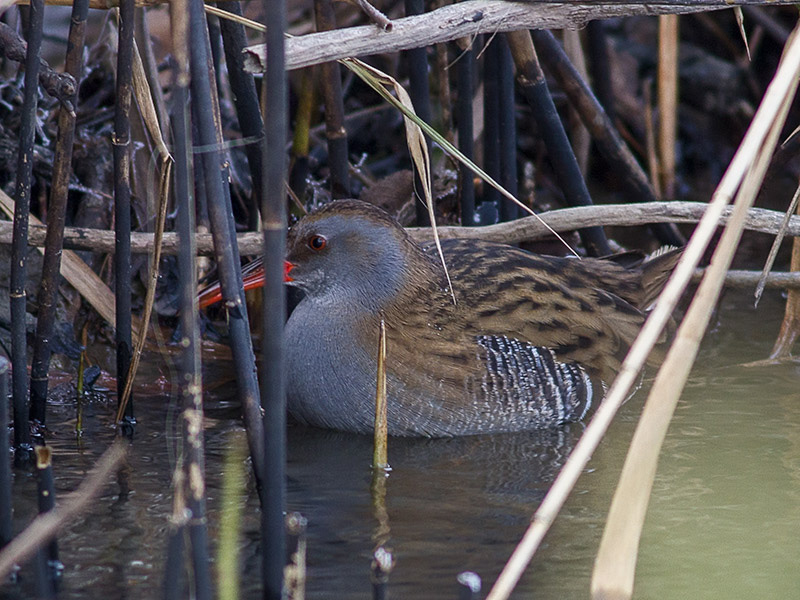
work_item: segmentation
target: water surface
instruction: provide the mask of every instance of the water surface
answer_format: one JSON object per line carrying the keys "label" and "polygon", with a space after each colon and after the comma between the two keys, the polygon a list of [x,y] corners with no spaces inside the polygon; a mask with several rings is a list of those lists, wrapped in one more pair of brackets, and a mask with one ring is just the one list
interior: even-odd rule
{"label": "water surface", "polygon": [[[797,365],[747,369],[737,365],[766,357],[778,329],[783,307],[777,294],[765,299],[755,312],[744,294],[728,293],[714,320],[665,442],[643,535],[636,580],[636,598],[787,598],[800,596],[800,570],[796,567],[800,536],[800,400]],[[294,427],[289,430],[288,509],[302,512],[308,518],[308,596],[312,598],[370,598],[369,563],[376,540],[388,543],[398,561],[390,579],[390,597],[456,598],[455,577],[463,569],[479,572],[488,591],[584,426],[577,424],[554,431],[440,440],[390,440],[389,457],[393,470],[386,482],[384,511],[375,508],[370,490],[371,439],[365,437]],[[60,598],[160,598],[166,534],[171,505],[171,474],[178,446],[175,397],[138,395],[136,406],[139,422],[124,485],[110,484],[100,499],[58,539],[65,572]],[[587,598],[592,566],[613,491],[647,390],[646,386],[622,409],[521,583],[514,597],[548,599]],[[83,440],[75,440],[75,404],[68,389],[48,416],[59,495],[75,488],[111,440],[114,402],[99,395],[85,406]],[[217,393],[208,399],[206,432],[210,537],[216,539],[223,458],[232,436],[242,432],[236,404]],[[245,511],[241,547],[244,598],[259,598],[258,504],[251,481],[241,494]],[[14,479],[15,527],[19,531],[35,514],[35,479],[19,471]],[[1,598],[32,598],[31,569],[26,566],[20,583],[0,587]]]}

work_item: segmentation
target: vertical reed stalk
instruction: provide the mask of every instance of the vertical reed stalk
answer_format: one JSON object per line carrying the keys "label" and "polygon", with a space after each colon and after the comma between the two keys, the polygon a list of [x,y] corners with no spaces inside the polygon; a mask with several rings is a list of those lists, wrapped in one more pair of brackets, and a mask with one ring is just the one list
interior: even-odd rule
{"label": "vertical reed stalk", "polygon": [[661,179],[664,199],[673,199],[675,191],[676,145],[678,107],[678,62],[679,40],[679,15],[660,15],[659,20],[659,55],[658,78],[659,128],[659,154],[661,169]]}
{"label": "vertical reed stalk", "polygon": [[202,169],[202,178],[208,203],[208,209],[214,240],[215,252],[224,304],[227,309],[232,352],[237,381],[259,493],[263,493],[262,476],[264,435],[255,360],[250,333],[249,321],[245,304],[239,254],[228,186],[222,184],[227,175],[219,149],[222,143],[219,112],[215,101],[217,92],[212,86],[209,60],[210,56],[208,35],[201,0],[189,0],[191,46],[190,60],[192,107],[198,138],[197,143],[207,149],[200,155],[199,165]]}
{"label": "vertical reed stalk", "polygon": [[[658,200],[645,172],[624,142],[608,116],[588,86],[571,63],[552,34],[546,31],[533,31],[532,36],[537,46],[542,49],[542,59],[563,90],[589,130],[602,156],[616,172],[623,175],[623,183],[627,187],[630,197],[636,201],[647,202]],[[682,246],[685,242],[673,224],[652,224],[651,229],[661,243],[678,246]]]}
{"label": "vertical reed stalk", "polygon": [[[329,62],[320,64],[322,93],[325,105],[325,117],[331,190],[333,198],[347,198],[351,197],[349,185],[348,141],[346,129],[341,82],[341,68],[338,62]],[[335,17],[331,0],[315,0],[314,7],[317,31],[328,31],[336,28]]]}
{"label": "vertical reed stalk", "polygon": [[[588,131],[581,121],[580,116],[572,105],[569,110],[570,136],[581,171],[586,178],[588,176],[589,160],[591,145],[591,137]],[[578,30],[563,30],[563,44],[565,53],[584,81],[589,81],[585,54],[581,34]]]}
{"label": "vertical reed stalk", "polygon": [[[40,288],[38,296],[39,309],[31,370],[30,393],[30,419],[44,425],[46,418],[46,404],[48,388],[48,373],[51,353],[50,344],[55,322],[65,221],[75,124],[75,112],[62,105],[58,117],[58,131],[54,155],[50,200],[48,205],[47,230]],[[81,73],[89,0],[76,0],[73,5],[64,70],[76,80],[75,92],[69,100],[74,110],[77,103],[77,86]]]}
{"label": "vertical reed stalk", "polygon": [[[52,467],[52,450],[47,446],[36,446],[35,451],[36,455],[38,502],[39,515],[55,509],[55,494],[54,479]],[[45,558],[47,583],[45,587],[55,590],[64,567],[59,560],[57,540],[53,536],[43,549]],[[56,597],[53,592],[52,597]]]}
{"label": "vertical reed stalk", "polygon": [[262,200],[262,224],[264,240],[264,278],[263,301],[267,309],[263,310],[262,367],[262,406],[264,414],[264,483],[266,490],[261,522],[262,560],[262,573],[264,596],[267,600],[279,600],[283,597],[286,548],[286,535],[284,521],[286,498],[286,381],[283,345],[283,330],[286,308],[283,269],[286,241],[286,216],[285,187],[286,159],[284,149],[288,132],[288,85],[285,68],[284,35],[286,28],[286,0],[270,0],[264,3],[267,24],[266,39],[267,51],[265,109],[267,120],[266,132],[265,191]]}
{"label": "vertical reed stalk", "polygon": [[25,66],[25,90],[20,123],[18,161],[17,165],[9,298],[11,317],[12,388],[14,411],[15,460],[18,464],[29,463],[32,459],[32,451],[28,413],[26,310],[27,299],[25,287],[27,276],[26,263],[35,130],[38,93],[39,56],[43,34],[44,0],[32,0],[30,4],[28,38]]}
{"label": "vertical reed stalk", "polygon": [[592,83],[598,99],[610,121],[614,121],[614,114],[615,102],[606,33],[603,19],[589,22],[586,29],[587,37],[588,53],[590,57],[589,67],[592,75]]}
{"label": "vertical reed stalk", "polygon": [[[474,158],[473,105],[473,78],[475,61],[473,48],[467,39],[468,46],[462,50],[457,62],[457,107],[458,147],[465,156],[471,160]],[[461,186],[460,185],[461,221],[462,226],[474,226],[475,202],[475,190],[473,182],[473,171],[463,163],[459,163]]]}
{"label": "vertical reed stalk", "polygon": [[[404,52],[408,65],[409,73],[409,95],[412,101],[417,116],[426,123],[430,124],[432,120],[432,113],[429,89],[428,74],[427,49],[423,47],[408,50]],[[425,12],[424,0],[404,0],[406,16],[418,15]],[[416,226],[430,226],[429,212],[423,202],[416,202]],[[416,173],[415,175],[415,188],[419,194],[423,187],[424,183]],[[425,142],[428,146],[428,152],[430,155],[430,140],[426,138]]]}
{"label": "vertical reed stalk", "polygon": [[[499,142],[499,94],[498,90],[499,64],[499,46],[496,38],[489,38],[484,52],[483,67],[483,84],[484,88],[483,101],[483,169],[495,181],[501,182]],[[483,185],[482,202],[497,205],[501,198],[499,191],[492,186]],[[513,194],[515,190],[507,190]]]}
{"label": "vertical reed stalk", "polygon": [[[517,69],[517,76],[521,91],[532,107],[534,116],[546,145],[551,164],[568,204],[572,206],[582,206],[591,205],[592,201],[564,128],[552,99],[531,38],[531,33],[527,31],[519,31],[506,34]],[[583,243],[589,253],[594,256],[610,254],[611,250],[602,227],[592,227],[579,230]]]}
{"label": "vertical reed stalk", "polygon": [[[184,544],[186,529],[190,514],[186,505],[185,490],[185,476],[182,459],[180,456],[173,472],[173,510],[169,520],[167,531],[167,544],[164,571],[164,600],[179,600],[185,597],[184,592],[185,551]],[[171,6],[180,5],[181,0],[173,1]]]}
{"label": "vertical reed stalk", "polygon": [[374,435],[373,470],[384,471],[388,466],[388,450],[387,437],[388,433],[387,414],[386,369],[386,331],[383,317],[380,322],[377,364],[377,382],[375,412]]}
{"label": "vertical reed stalk", "polygon": [[[519,194],[517,171],[517,137],[514,78],[514,66],[506,38],[502,36],[495,41],[498,47],[498,125],[500,169],[500,181],[503,187],[515,196]],[[508,198],[503,197],[500,202],[500,221],[512,221],[518,217],[518,206]]]}
{"label": "vertical reed stalk", "polygon": [[13,535],[12,522],[12,503],[11,488],[12,484],[10,456],[9,433],[8,429],[9,421],[8,388],[9,361],[0,355],[0,549],[11,541]]}
{"label": "vertical reed stalk", "polygon": [[[132,76],[134,19],[135,5],[134,0],[121,0],[119,11],[119,37],[117,63],[116,98],[113,136],[114,180],[115,253],[114,259],[116,309],[116,330],[115,337],[117,357],[117,379],[118,401],[121,405],[123,391],[126,387],[132,356],[132,346],[131,247],[130,243],[131,221],[131,154],[130,111],[132,99]],[[131,433],[135,422],[132,394],[127,403],[121,431]]]}
{"label": "vertical reed stalk", "polygon": [[[263,193],[263,145],[261,141],[264,134],[264,125],[253,75],[245,71],[243,50],[246,45],[245,31],[243,25],[230,19],[220,19],[220,26],[226,60],[229,82],[233,97],[234,106],[243,138],[255,140],[246,145],[245,149],[252,181],[252,193],[249,198],[248,207],[249,212],[248,227],[254,231],[258,229],[260,220],[259,200]],[[225,2],[225,9],[235,15],[242,16],[242,10],[239,2]]]}
{"label": "vertical reed stalk", "polygon": [[[176,143],[175,162],[176,176],[175,180],[178,234],[182,243],[178,258],[181,289],[181,330],[183,334],[181,364],[182,383],[181,388],[185,441],[183,458],[186,492],[185,500],[190,516],[188,523],[195,596],[199,599],[210,600],[213,596],[207,540],[203,425],[202,384],[196,291],[197,287],[195,260],[196,253],[194,207],[191,182],[193,181],[190,156],[191,132],[187,109],[187,79],[189,72],[186,26],[183,16],[177,16],[177,7],[173,14],[180,23],[176,26],[175,39],[177,68],[175,89],[176,115],[173,124]],[[206,75],[206,84],[209,77],[203,50],[207,48],[202,7],[193,2],[189,8],[192,40],[191,70],[193,85],[200,72]],[[198,125],[202,144],[208,144],[202,137],[214,138],[213,117],[209,115],[212,119]],[[218,171],[207,179],[215,179],[220,184]],[[198,102],[196,90],[192,100]],[[210,85],[203,91],[210,93]]]}
{"label": "vertical reed stalk", "polygon": [[[188,107],[190,75],[189,62],[188,0],[173,0],[170,4],[170,14],[173,56],[175,61],[172,98],[174,111],[170,122],[173,130],[174,186],[178,234],[187,242],[180,245],[179,264],[181,291],[181,325],[183,350],[180,361],[181,383],[181,395],[200,393],[192,390],[193,384],[202,384],[197,345],[197,309],[195,303],[195,289],[192,285],[195,277],[194,234],[194,214],[192,165],[191,148],[192,144],[190,118]],[[189,513],[186,503],[183,457],[179,457],[173,473],[173,510],[167,532],[167,545],[164,584],[164,600],[177,600],[184,596],[184,542]]]}

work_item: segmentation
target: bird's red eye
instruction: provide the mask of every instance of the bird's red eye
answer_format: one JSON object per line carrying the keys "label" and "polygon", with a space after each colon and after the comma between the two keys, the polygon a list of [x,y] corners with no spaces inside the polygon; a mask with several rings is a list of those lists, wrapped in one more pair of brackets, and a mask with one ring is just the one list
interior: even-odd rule
{"label": "bird's red eye", "polygon": [[307,243],[309,248],[315,251],[321,251],[326,246],[327,240],[324,236],[320,235],[314,235],[309,238]]}

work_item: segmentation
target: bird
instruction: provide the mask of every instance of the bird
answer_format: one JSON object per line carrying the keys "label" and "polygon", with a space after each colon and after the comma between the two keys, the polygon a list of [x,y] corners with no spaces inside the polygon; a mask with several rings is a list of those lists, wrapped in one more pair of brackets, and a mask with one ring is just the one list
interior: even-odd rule
{"label": "bird", "polygon": [[[359,200],[336,200],[300,219],[288,232],[284,281],[305,293],[286,322],[284,331],[288,410],[298,422],[312,426],[365,434],[374,432],[378,338],[382,321],[385,327],[388,433],[395,436],[440,437],[510,432],[554,427],[583,419],[611,381],[681,254],[679,249],[664,252],[630,269],[608,259],[541,256],[512,246],[473,239],[442,239],[440,256],[435,243],[416,243],[396,220],[381,209]],[[257,261],[244,276],[246,289],[263,285],[263,270]],[[219,289],[212,287],[200,294],[201,307],[220,299]]]}

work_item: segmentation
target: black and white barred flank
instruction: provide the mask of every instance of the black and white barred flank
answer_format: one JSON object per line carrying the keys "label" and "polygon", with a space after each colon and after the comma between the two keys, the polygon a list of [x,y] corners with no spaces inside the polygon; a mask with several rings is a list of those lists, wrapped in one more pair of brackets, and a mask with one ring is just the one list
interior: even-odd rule
{"label": "black and white barred flank", "polygon": [[523,415],[540,426],[549,426],[582,419],[591,406],[593,395],[593,386],[589,374],[578,364],[559,361],[551,349],[503,336],[479,336],[476,341],[485,352],[486,371],[480,386],[487,405],[502,407],[501,412],[516,414],[518,418]]}

